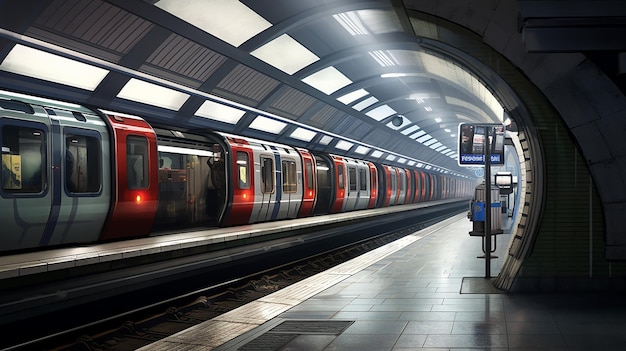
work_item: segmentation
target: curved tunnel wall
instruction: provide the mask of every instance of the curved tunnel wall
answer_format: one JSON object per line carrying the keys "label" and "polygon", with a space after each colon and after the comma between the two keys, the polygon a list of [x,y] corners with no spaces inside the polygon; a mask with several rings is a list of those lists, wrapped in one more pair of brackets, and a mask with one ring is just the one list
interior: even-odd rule
{"label": "curved tunnel wall", "polygon": [[[521,113],[531,120],[531,125],[522,126],[521,138],[523,163],[526,167],[526,188],[520,211],[521,217],[512,236],[509,254],[496,281],[498,287],[514,291],[597,290],[623,289],[626,273],[626,263],[610,260],[626,258],[615,254],[615,244],[621,244],[621,235],[613,222],[624,217],[616,208],[612,198],[625,195],[605,194],[607,185],[594,183],[594,179],[603,180],[606,176],[596,171],[602,166],[589,161],[588,153],[598,147],[588,148],[588,143],[603,142],[603,137],[596,141],[597,128],[593,128],[591,136],[585,134],[580,122],[572,127],[571,119],[580,121],[580,111],[571,115],[572,109],[597,111],[601,102],[577,95],[590,89],[586,82],[591,78],[606,82],[608,78],[602,77],[581,54],[558,55],[553,57],[525,53],[520,35],[515,27],[517,12],[515,1],[500,1],[500,7],[483,12],[475,10],[464,12],[456,8],[454,21],[464,27],[433,17],[422,15],[427,13],[441,17],[452,16],[443,5],[433,9],[419,8],[418,3],[407,2],[407,8],[422,11],[408,12],[411,17],[436,23],[438,28],[435,38],[468,53],[488,67],[505,81],[521,102],[520,111],[511,111],[517,121]],[[473,1],[461,6],[473,7]],[[494,35],[497,30],[507,34]],[[591,95],[606,94],[606,90]],[[485,18],[487,12],[492,19]]]}

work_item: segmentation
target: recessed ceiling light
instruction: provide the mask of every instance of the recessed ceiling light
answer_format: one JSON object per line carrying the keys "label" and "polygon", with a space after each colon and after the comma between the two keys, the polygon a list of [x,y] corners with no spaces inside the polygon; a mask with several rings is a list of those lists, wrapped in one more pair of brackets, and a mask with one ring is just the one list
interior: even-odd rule
{"label": "recessed ceiling light", "polygon": [[16,44],[0,65],[0,69],[6,71],[18,74],[92,91],[94,91],[109,71],[104,69],[57,55],[40,50],[28,47],[20,44]]}

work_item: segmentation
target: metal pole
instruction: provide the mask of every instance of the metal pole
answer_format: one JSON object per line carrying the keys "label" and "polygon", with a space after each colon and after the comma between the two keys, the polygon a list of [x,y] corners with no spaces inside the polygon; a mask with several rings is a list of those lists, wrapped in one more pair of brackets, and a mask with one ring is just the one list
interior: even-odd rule
{"label": "metal pole", "polygon": [[485,238],[485,278],[491,278],[491,206],[491,190],[490,155],[489,130],[492,127],[485,126],[484,155],[485,159],[484,163],[485,167],[484,176],[485,174],[485,214],[484,218],[485,220],[484,224]]}

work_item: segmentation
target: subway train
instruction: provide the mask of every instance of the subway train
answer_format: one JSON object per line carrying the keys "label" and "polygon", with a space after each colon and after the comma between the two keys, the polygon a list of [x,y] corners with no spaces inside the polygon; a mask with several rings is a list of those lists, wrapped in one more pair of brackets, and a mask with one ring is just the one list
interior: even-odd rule
{"label": "subway train", "polygon": [[190,228],[240,225],[453,198],[470,197],[474,186],[470,180],[427,172],[423,169],[403,168],[325,153],[315,153],[305,149],[214,131],[188,132],[152,126],[143,118],[70,103],[0,90],[0,143],[2,147],[2,169],[0,193],[0,252],[48,248],[74,244],[85,244],[165,234]]}

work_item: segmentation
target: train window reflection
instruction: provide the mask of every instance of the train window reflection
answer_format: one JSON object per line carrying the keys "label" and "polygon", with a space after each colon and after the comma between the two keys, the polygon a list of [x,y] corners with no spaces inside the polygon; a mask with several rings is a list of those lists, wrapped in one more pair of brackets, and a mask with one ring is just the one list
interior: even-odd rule
{"label": "train window reflection", "polygon": [[261,191],[264,193],[272,193],[274,190],[274,172],[273,159],[265,157],[261,157],[261,180],[262,184]]}
{"label": "train window reflection", "polygon": [[127,183],[129,189],[146,189],[148,186],[148,142],[146,138],[141,136],[128,136],[126,142],[127,156]]}
{"label": "train window reflection", "polygon": [[239,180],[238,183],[240,189],[250,189],[249,176],[249,166],[248,168],[249,161],[248,154],[244,152],[238,151],[237,154],[237,163]]}
{"label": "train window reflection", "polygon": [[100,191],[101,185],[101,149],[99,139],[95,137],[75,134],[67,134],[65,140],[66,145],[65,154],[65,164],[64,171],[66,188],[69,193],[92,193]]}
{"label": "train window reflection", "polygon": [[352,167],[350,167],[348,168],[349,178],[349,190],[352,191],[356,191],[357,189],[357,183],[356,168]]}
{"label": "train window reflection", "polygon": [[359,172],[360,190],[363,191],[367,190],[367,170],[365,169],[359,169]]}
{"label": "train window reflection", "polygon": [[5,192],[12,193],[40,193],[45,190],[47,182],[45,169],[46,159],[45,135],[44,131],[40,129],[7,125],[2,128],[2,167],[1,180],[2,188]]}
{"label": "train window reflection", "polygon": [[312,161],[308,159],[305,160],[305,165],[306,175],[307,183],[306,181],[307,190],[309,190],[313,189],[314,185],[313,174],[313,170]]}
{"label": "train window reflection", "polygon": [[288,193],[295,193],[297,190],[297,174],[296,165],[295,161],[291,160],[282,160],[282,165],[283,191],[283,192]]}
{"label": "train window reflection", "polygon": [[338,183],[338,187],[339,189],[343,189],[345,188],[344,173],[344,169],[343,165],[338,165],[337,169]]}

